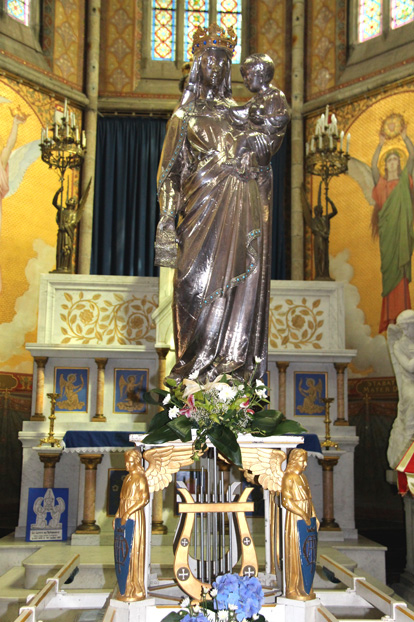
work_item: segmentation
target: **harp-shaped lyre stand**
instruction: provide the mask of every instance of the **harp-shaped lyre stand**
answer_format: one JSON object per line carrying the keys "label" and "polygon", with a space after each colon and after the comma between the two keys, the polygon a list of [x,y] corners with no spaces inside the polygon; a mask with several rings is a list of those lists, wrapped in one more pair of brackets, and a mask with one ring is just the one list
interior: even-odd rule
{"label": "harp-shaped lyre stand", "polygon": [[176,579],[182,590],[194,599],[199,600],[202,592],[202,588],[211,589],[211,584],[200,581],[191,573],[189,562],[189,550],[196,513],[235,513],[238,525],[241,548],[241,565],[240,576],[258,576],[258,565],[256,552],[247,521],[245,512],[254,512],[254,502],[246,502],[253,488],[247,488],[242,492],[239,501],[218,503],[196,503],[188,490],[184,488],[177,489],[184,499],[185,503],[179,503],[179,513],[186,515],[183,527],[177,545],[174,562],[174,571]]}

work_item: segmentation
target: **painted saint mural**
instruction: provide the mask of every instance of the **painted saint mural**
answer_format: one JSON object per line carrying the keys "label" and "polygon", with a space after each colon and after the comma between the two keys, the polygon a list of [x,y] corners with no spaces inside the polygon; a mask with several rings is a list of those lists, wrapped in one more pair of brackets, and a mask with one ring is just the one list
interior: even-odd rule
{"label": "painted saint mural", "polygon": [[[414,305],[414,287],[412,281],[412,259],[414,248],[413,214],[414,206],[413,178],[414,162],[414,125],[411,120],[414,103],[414,86],[407,86],[387,95],[381,94],[339,108],[336,112],[346,132],[351,132],[352,136],[348,174],[333,179],[330,186],[330,195],[338,209],[338,215],[331,228],[330,251],[331,276],[336,280],[345,282],[347,347],[357,349],[358,353],[351,366],[351,375],[393,376],[385,335],[388,324],[393,323],[400,312]],[[312,201],[316,200],[317,184],[312,181]]]}
{"label": "painted saint mural", "polygon": [[41,129],[52,117],[56,101],[45,94],[6,78],[0,78],[0,260],[1,280],[0,303],[0,369],[6,371],[32,373],[32,358],[23,345],[36,339],[38,292],[40,274],[53,269],[56,240],[55,210],[51,204],[58,182],[56,174],[41,161],[39,143]]}

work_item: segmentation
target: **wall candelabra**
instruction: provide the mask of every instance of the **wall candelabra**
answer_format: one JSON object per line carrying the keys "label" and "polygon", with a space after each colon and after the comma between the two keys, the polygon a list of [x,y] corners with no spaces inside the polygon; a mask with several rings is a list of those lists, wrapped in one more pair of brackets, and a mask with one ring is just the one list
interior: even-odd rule
{"label": "wall candelabra", "polygon": [[[320,280],[330,280],[329,269],[329,243],[330,221],[337,213],[337,209],[328,195],[330,181],[333,177],[338,176],[346,172],[348,168],[350,137],[349,132],[345,140],[344,131],[338,132],[337,118],[334,114],[330,114],[328,105],[325,112],[316,122],[315,132],[306,146],[305,164],[307,173],[320,177],[321,181],[319,186],[318,201],[313,214],[309,208],[305,209],[305,218],[314,236],[314,249],[315,279]],[[324,205],[322,201],[322,186],[324,186]]]}
{"label": "wall candelabra", "polygon": [[41,130],[41,141],[40,145],[42,161],[57,171],[59,176],[60,186],[53,199],[53,204],[57,211],[56,219],[58,226],[56,257],[56,273],[72,273],[72,260],[75,228],[81,217],[82,209],[82,200],[78,202],[76,198],[69,195],[69,183],[67,187],[66,201],[63,200],[65,177],[68,170],[75,170],[81,168],[86,152],[86,132],[80,130],[74,113],[69,111],[67,99],[65,100],[63,112],[55,108],[53,122]]}

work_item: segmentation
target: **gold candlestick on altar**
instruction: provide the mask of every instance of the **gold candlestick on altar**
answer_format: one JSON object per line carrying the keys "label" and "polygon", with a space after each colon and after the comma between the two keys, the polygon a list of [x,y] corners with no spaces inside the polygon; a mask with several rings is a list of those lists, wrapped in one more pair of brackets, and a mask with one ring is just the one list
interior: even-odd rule
{"label": "gold candlestick on altar", "polygon": [[321,442],[321,446],[327,448],[328,450],[331,448],[338,449],[338,444],[331,440],[330,429],[331,420],[330,419],[330,406],[334,399],[335,398],[331,398],[327,397],[321,399],[325,406],[325,417],[324,421],[325,425],[325,441]]}
{"label": "gold candlestick on altar", "polygon": [[49,432],[48,436],[40,440],[39,446],[46,444],[50,445],[52,447],[57,447],[57,448],[61,447],[60,441],[54,437],[54,422],[56,418],[55,411],[55,405],[57,400],[61,395],[58,393],[48,393],[47,396],[51,402],[51,413],[49,417]]}

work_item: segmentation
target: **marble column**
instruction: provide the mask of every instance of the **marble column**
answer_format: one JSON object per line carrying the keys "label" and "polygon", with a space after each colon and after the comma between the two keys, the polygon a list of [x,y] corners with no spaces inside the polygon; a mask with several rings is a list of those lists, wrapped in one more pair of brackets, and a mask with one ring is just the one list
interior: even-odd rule
{"label": "marble column", "polygon": [[55,479],[55,468],[61,457],[61,453],[48,453],[39,453],[39,457],[40,461],[44,464],[43,479],[43,488],[53,488]]}
{"label": "marble column", "polygon": [[276,364],[278,369],[279,377],[279,387],[278,404],[278,408],[282,413],[286,414],[286,371],[289,366],[290,362],[285,362],[278,361]]}
{"label": "marble column", "polygon": [[304,96],[304,73],[305,61],[304,57],[305,45],[305,0],[293,0],[292,7],[292,96],[291,145],[291,280],[302,280],[304,276],[304,231],[301,192],[304,176],[304,136],[302,112]]}
{"label": "marble column", "polygon": [[97,384],[96,407],[96,413],[92,420],[94,422],[106,422],[106,418],[104,415],[104,400],[105,378],[105,369],[108,359],[106,358],[95,358],[95,362],[97,365]]}
{"label": "marble column", "polygon": [[37,368],[36,397],[35,400],[35,413],[31,416],[31,420],[44,421],[45,417],[43,413],[44,399],[45,366],[46,366],[49,357],[42,357],[36,356],[34,358]]}
{"label": "marble column", "polygon": [[79,250],[78,273],[83,274],[90,274],[90,269],[92,238],[95,163],[96,157],[96,142],[98,107],[99,75],[100,35],[101,0],[86,0],[86,69],[85,74],[86,78],[85,91],[89,101],[84,117],[84,123],[87,145],[87,150],[82,169],[82,193],[85,191],[90,178],[92,178],[92,186],[85,204],[82,218],[80,222],[79,233]]}
{"label": "marble column", "polygon": [[349,422],[345,418],[345,371],[347,367],[348,363],[333,363],[337,373],[337,418],[334,423],[335,426],[348,426]]}
{"label": "marble column", "polygon": [[102,454],[80,454],[80,461],[85,467],[84,496],[84,503],[82,523],[76,528],[76,533],[81,534],[96,534],[100,533],[100,527],[96,524],[95,515],[96,487],[97,466],[102,462]]}
{"label": "marble column", "polygon": [[318,459],[318,463],[322,466],[323,474],[323,516],[320,527],[320,530],[339,531],[340,527],[334,517],[334,482],[333,478],[334,472],[334,468],[338,463],[340,456],[327,456],[325,453],[323,459]]}
{"label": "marble column", "polygon": [[[163,512],[163,490],[154,492],[153,498],[152,521],[152,534],[166,534],[168,530],[167,526],[163,524],[162,514]],[[166,375],[166,358],[171,348],[165,347],[156,347],[156,351],[158,355],[159,366],[158,367],[158,388],[165,389],[164,384],[164,379]]]}

